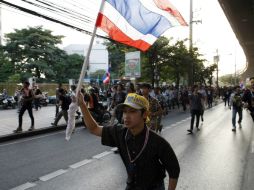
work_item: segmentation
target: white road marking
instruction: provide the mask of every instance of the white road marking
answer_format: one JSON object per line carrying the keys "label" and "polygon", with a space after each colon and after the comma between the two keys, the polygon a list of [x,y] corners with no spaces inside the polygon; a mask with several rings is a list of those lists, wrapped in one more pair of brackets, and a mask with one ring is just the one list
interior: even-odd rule
{"label": "white road marking", "polygon": [[67,170],[61,170],[63,169],[59,170],[58,170],[49,174],[46,175],[39,178],[41,181],[45,181],[44,182],[54,178],[63,174],[67,172]]}
{"label": "white road marking", "polygon": [[37,185],[34,183],[27,182],[27,183],[21,185],[11,189],[12,190],[25,190],[35,186]]}
{"label": "white road marking", "polygon": [[106,151],[104,152],[103,152],[97,155],[93,156],[93,158],[98,159],[99,159],[112,153],[111,151]]}
{"label": "white road marking", "polygon": [[85,159],[85,160],[78,162],[69,166],[70,168],[75,169],[87,164],[93,161],[90,159]]}

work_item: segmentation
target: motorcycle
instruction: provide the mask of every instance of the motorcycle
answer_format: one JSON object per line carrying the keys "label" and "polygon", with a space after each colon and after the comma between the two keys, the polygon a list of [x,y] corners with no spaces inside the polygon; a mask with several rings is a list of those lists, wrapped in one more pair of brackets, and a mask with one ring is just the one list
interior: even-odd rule
{"label": "motorcycle", "polygon": [[[104,124],[104,125],[109,123],[111,119],[111,114],[107,109],[107,105],[105,105],[101,102],[99,102],[99,110],[97,112],[93,111],[90,110],[90,112],[92,116],[95,120],[96,122],[100,124]],[[85,126],[85,123],[83,119],[83,118],[82,116],[82,121],[84,124]]]}
{"label": "motorcycle", "polygon": [[8,96],[8,97],[2,100],[2,105],[3,109],[8,109],[10,107],[13,109],[17,108],[16,107],[16,102],[13,96]]}

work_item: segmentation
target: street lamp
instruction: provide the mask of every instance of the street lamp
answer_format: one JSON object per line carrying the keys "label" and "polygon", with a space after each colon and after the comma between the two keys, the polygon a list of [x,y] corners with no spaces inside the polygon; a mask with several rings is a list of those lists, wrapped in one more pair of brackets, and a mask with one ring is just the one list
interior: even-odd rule
{"label": "street lamp", "polygon": [[219,87],[218,78],[219,69],[218,68],[219,58],[218,49],[216,49],[216,55],[214,57],[214,63],[216,63],[216,69],[217,67],[216,72],[216,87],[218,88]]}

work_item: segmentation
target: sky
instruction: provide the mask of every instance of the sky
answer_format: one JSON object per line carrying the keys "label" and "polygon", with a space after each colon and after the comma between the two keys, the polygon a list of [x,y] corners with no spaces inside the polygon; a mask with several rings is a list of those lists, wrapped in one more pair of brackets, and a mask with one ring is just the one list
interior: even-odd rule
{"label": "sky", "polygon": [[[213,58],[216,54],[216,49],[218,49],[218,53],[220,57],[219,66],[219,76],[227,74],[234,74],[236,70],[237,72],[241,71],[245,68],[246,64],[245,56],[227,20],[217,0],[193,0],[193,13],[194,17],[193,20],[198,22],[193,24],[193,45],[199,48],[201,53],[207,61],[205,65],[209,65],[213,63]],[[43,27],[52,31],[54,35],[64,35],[63,42],[60,47],[64,47],[70,44],[89,44],[91,36],[85,34],[59,24],[48,21],[11,8],[10,7],[2,6],[1,14],[2,18],[2,36],[6,33],[12,32],[16,29],[20,29],[24,28],[42,25]],[[168,30],[164,35],[168,37],[172,37],[176,40],[179,40],[189,38],[189,27],[178,26]],[[190,12],[189,8],[190,4],[190,0],[170,0],[171,3],[180,11],[187,23],[189,22],[189,18]],[[89,11],[90,15],[95,19],[100,5],[100,0],[79,0],[80,6],[84,6],[84,10]],[[17,0],[10,1],[11,2],[21,2]],[[86,10],[88,6],[90,10]]]}

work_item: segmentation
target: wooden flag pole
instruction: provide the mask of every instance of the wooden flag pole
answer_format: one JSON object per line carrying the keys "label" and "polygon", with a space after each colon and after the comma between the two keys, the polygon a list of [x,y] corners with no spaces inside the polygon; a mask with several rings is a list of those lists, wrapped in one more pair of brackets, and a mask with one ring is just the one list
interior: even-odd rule
{"label": "wooden flag pole", "polygon": [[[89,59],[93,44],[95,36],[97,29],[97,27],[98,15],[97,18],[93,31],[89,46],[87,53],[87,54],[83,63],[82,69],[80,75],[78,83],[76,90],[76,97],[78,97],[78,94],[81,88],[81,86],[83,82],[84,77],[87,70]],[[101,12],[104,6],[105,0],[102,0],[99,11],[99,13]]]}
{"label": "wooden flag pole", "polygon": [[[79,92],[81,88],[82,83],[88,66],[89,58],[94,40],[97,29],[97,25],[98,19],[100,19],[98,15],[96,21],[91,39],[87,53],[82,68],[80,76],[76,90],[76,92],[75,96],[78,97]],[[72,102],[70,106],[69,105],[68,115],[68,119],[66,131],[66,135],[65,139],[70,141],[71,135],[75,127],[75,112],[77,111],[78,107],[78,106],[77,102]],[[102,10],[104,5],[105,0],[102,0],[99,11],[99,14]]]}

